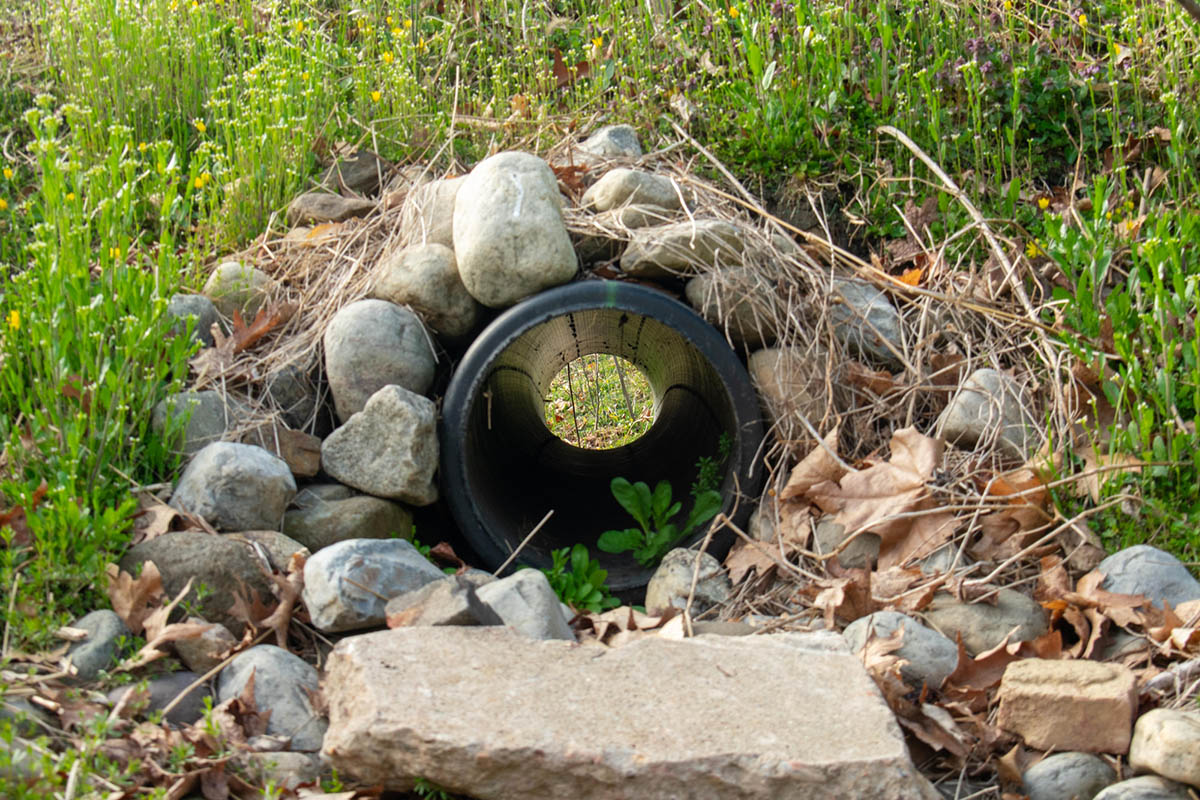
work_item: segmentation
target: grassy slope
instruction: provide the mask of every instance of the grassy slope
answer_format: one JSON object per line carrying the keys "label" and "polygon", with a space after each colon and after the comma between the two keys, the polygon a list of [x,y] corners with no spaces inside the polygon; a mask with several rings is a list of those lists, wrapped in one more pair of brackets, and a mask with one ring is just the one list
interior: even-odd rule
{"label": "grassy slope", "polygon": [[[646,3],[622,0],[599,12],[593,3],[425,3],[414,19],[409,3],[283,2],[256,6],[245,0],[31,3],[6,13],[0,127],[7,132],[0,195],[0,316],[0,436],[7,446],[0,486],[6,505],[29,507],[44,481],[46,492],[29,519],[28,541],[13,527],[0,558],[8,646],[42,647],[55,627],[96,604],[102,566],[127,537],[129,483],[168,479],[176,465],[146,428],[150,407],[185,376],[187,352],[163,336],[162,309],[172,290],[199,282],[202,263],[258,232],[304,183],[334,142],[363,143],[392,158],[468,164],[495,148],[546,144],[598,117],[631,121],[652,138],[680,120],[753,187],[781,199],[805,186],[822,188],[859,250],[905,234],[900,208],[935,196],[940,215],[928,237],[943,242],[969,221],[918,162],[875,127],[886,122],[905,131],[968,190],[998,231],[1020,246],[1056,287],[1056,323],[1084,361],[1106,367],[1105,394],[1128,420],[1113,436],[1114,447],[1158,464],[1141,478],[1142,516],[1115,511],[1091,519],[1112,547],[1148,539],[1197,560],[1200,375],[1196,187],[1200,82],[1197,27],[1172,6],[1119,0],[1077,5],[1012,1],[921,4],[742,2],[710,12],[694,1],[650,4],[676,10],[672,20],[646,13]],[[1075,181],[1090,211],[1065,211],[1066,188]],[[982,257],[965,238],[948,244],[948,259]]]}

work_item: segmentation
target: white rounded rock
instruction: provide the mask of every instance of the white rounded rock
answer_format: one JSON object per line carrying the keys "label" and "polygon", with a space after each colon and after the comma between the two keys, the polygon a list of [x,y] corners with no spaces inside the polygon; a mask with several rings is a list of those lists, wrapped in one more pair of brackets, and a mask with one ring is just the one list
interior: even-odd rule
{"label": "white rounded rock", "polygon": [[480,313],[480,306],[467,291],[461,280],[453,250],[440,244],[415,245],[392,252],[379,261],[374,271],[371,296],[400,305],[407,305],[419,314],[430,328],[442,335],[458,338],[468,335],[475,325]]}
{"label": "white rounded rock", "polygon": [[504,152],[488,158],[478,164],[458,190],[453,221],[453,239],[460,277],[468,292],[483,305],[494,308],[506,307],[540,291],[567,282],[576,274],[577,260],[562,215],[562,202],[555,175],[544,161],[528,153]]}

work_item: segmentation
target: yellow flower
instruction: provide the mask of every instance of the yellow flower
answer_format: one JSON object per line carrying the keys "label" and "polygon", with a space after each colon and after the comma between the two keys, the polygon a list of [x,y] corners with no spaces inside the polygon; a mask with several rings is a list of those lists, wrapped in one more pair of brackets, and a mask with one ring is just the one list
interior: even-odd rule
{"label": "yellow flower", "polygon": [[139,142],[138,149],[139,153],[145,153],[148,148],[148,144],[145,142]]}
{"label": "yellow flower", "polygon": [[385,19],[386,22],[389,27],[393,26],[393,18],[391,15],[387,15]]}
{"label": "yellow flower", "polygon": [[1046,210],[1049,206],[1050,202],[1048,198],[1043,196],[1037,199],[1037,204],[1040,210]]}
{"label": "yellow flower", "polygon": [[400,36],[402,32],[399,27],[392,27],[391,32],[392,36],[396,37]]}
{"label": "yellow flower", "polygon": [[604,41],[602,36],[597,36],[591,40],[593,47],[597,48],[601,48],[603,45],[603,41]]}
{"label": "yellow flower", "polygon": [[204,134],[207,129],[205,122],[202,120],[197,119],[194,123],[196,129],[199,133]]}
{"label": "yellow flower", "polygon": [[405,19],[403,23],[403,27],[407,30],[407,29],[411,29],[412,25],[413,24],[411,19]]}
{"label": "yellow flower", "polygon": [[9,311],[7,318],[7,324],[11,330],[15,331],[19,330],[21,321],[19,310],[13,309]]}
{"label": "yellow flower", "polygon": [[1012,0],[1004,0],[1003,7],[1006,12],[1011,12],[1013,9],[1013,4]]}
{"label": "yellow flower", "polygon": [[426,50],[427,46],[426,42],[423,38],[419,38],[417,45],[417,49],[419,52],[423,52]]}
{"label": "yellow flower", "polygon": [[307,70],[301,74],[301,78],[302,80],[307,82],[309,80],[310,74]]}
{"label": "yellow flower", "polygon": [[1028,242],[1025,249],[1026,256],[1031,259],[1036,257],[1043,252],[1036,240]]}
{"label": "yellow flower", "polygon": [[76,194],[73,192],[68,192],[64,198],[69,202],[73,202],[76,198]]}
{"label": "yellow flower", "polygon": [[6,166],[3,170],[3,175],[5,179],[12,180],[14,173],[12,169]]}
{"label": "yellow flower", "polygon": [[211,182],[212,177],[210,173],[206,172],[202,172],[199,178],[204,186]]}
{"label": "yellow flower", "polygon": [[118,260],[121,258],[122,254],[121,248],[117,247],[111,247],[108,252],[109,257],[114,260]]}
{"label": "yellow flower", "polygon": [[732,6],[728,8],[728,13],[731,19],[736,19],[740,14],[740,10],[736,6]]}
{"label": "yellow flower", "polygon": [[391,64],[393,61],[393,54],[389,51],[385,51],[381,56],[381,60],[386,64]]}
{"label": "yellow flower", "polygon": [[372,100],[377,103],[381,101],[381,92],[377,90],[372,91],[370,95]]}
{"label": "yellow flower", "polygon": [[305,28],[305,24],[302,20],[295,22],[295,29],[297,33],[303,33]]}
{"label": "yellow flower", "polygon": [[1114,42],[1113,46],[1115,55],[1120,56],[1122,50],[1122,46],[1118,43]]}
{"label": "yellow flower", "polygon": [[1078,23],[1081,27],[1086,29],[1088,25],[1088,20],[1086,14],[1081,13],[1078,18]]}
{"label": "yellow flower", "polygon": [[6,199],[0,196],[0,212],[8,210],[8,203]]}
{"label": "yellow flower", "polygon": [[1138,36],[1136,40],[1136,45],[1140,46],[1143,44],[1143,40],[1141,36]]}

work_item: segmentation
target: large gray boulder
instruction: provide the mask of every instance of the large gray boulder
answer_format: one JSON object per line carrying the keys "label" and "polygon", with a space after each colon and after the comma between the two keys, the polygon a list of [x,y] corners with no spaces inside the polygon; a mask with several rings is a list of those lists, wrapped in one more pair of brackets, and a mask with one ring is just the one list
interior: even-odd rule
{"label": "large gray boulder", "polygon": [[1169,603],[1173,608],[1192,600],[1200,599],[1200,581],[1193,577],[1184,564],[1171,554],[1149,545],[1142,544],[1124,549],[1107,557],[1097,566],[1097,570],[1106,576],[1100,588],[1115,593],[1145,595],[1155,606],[1161,608],[1164,602]]}
{"label": "large gray boulder", "polygon": [[386,618],[386,605],[388,600],[445,577],[443,573],[431,563],[407,540],[385,540],[361,539],[344,541],[325,548],[308,559],[305,565],[303,598],[314,626],[324,632],[338,632],[382,625]]}
{"label": "large gray boulder", "polygon": [[690,275],[707,268],[742,266],[745,247],[740,231],[736,226],[723,220],[701,219],[638,229],[634,233],[620,260],[621,270],[630,276],[647,279],[662,279],[680,275]]}
{"label": "large gray boulder", "polygon": [[217,681],[217,695],[220,703],[239,696],[253,674],[255,704],[260,712],[270,712],[266,728],[267,735],[289,737],[292,751],[313,752],[320,750],[328,723],[314,708],[312,698],[317,691],[319,679],[316,669],[297,656],[274,645],[258,645],[239,654],[221,672]]}
{"label": "large gray boulder", "polygon": [[413,187],[405,201],[402,225],[409,241],[416,244],[439,244],[454,249],[453,220],[457,194],[468,176],[461,176],[454,178],[437,179]]}
{"label": "large gray boulder", "polygon": [[381,299],[366,299],[349,304],[338,311],[328,325],[323,338],[327,378],[339,419],[344,422],[363,409],[368,399],[383,386],[395,384],[419,395],[424,394],[432,383],[435,361],[429,338],[419,317],[410,310]]}
{"label": "large gray boulder", "polygon": [[1029,400],[1019,384],[1011,377],[997,370],[985,368],[976,370],[967,377],[938,419],[937,426],[942,437],[952,444],[962,447],[993,446],[1008,458],[1025,460],[1040,446],[1040,436],[1031,412]]}
{"label": "large gray boulder", "polygon": [[591,134],[579,147],[584,153],[607,158],[639,158],[644,154],[638,139],[636,130],[628,124],[617,124],[602,127]]}
{"label": "large gray boulder", "polygon": [[182,438],[177,442],[179,451],[186,456],[192,456],[209,444],[221,440],[227,431],[236,429],[247,416],[248,409],[241,403],[230,401],[219,391],[208,390],[204,391],[186,391],[169,395],[157,404],[152,412],[151,429],[160,436],[165,433],[169,423],[182,424]]}
{"label": "large gray boulder", "polygon": [[307,225],[342,222],[354,217],[365,216],[375,209],[376,205],[373,201],[359,198],[348,198],[340,195],[321,192],[310,192],[299,195],[288,205],[287,217],[291,225]]}
{"label": "large gray boulder", "polygon": [[240,312],[247,324],[278,288],[277,283],[265,273],[250,265],[235,261],[227,261],[218,265],[211,274],[204,287],[203,294],[211,300],[219,312],[227,317],[232,317],[235,311]]}
{"label": "large gray boulder", "polygon": [[348,195],[360,194],[365,195],[376,194],[393,169],[391,164],[372,152],[363,150],[340,157],[325,171],[320,180],[321,185],[333,191]]}
{"label": "large gray boulder", "polygon": [[399,386],[389,385],[382,388],[370,397],[362,411],[353,415],[322,443],[322,466],[329,475],[340,482],[375,496],[394,499],[416,506],[429,505],[437,500],[437,488],[433,479],[438,466],[439,448],[436,426],[436,410],[432,401]]}
{"label": "large gray boulder", "polygon": [[585,192],[581,200],[581,206],[601,213],[623,206],[635,204],[669,210],[680,209],[683,189],[673,180],[665,176],[626,168],[617,168],[607,172]]}
{"label": "large gray boulder", "polygon": [[487,158],[475,167],[457,193],[453,222],[453,238],[459,273],[468,292],[483,305],[495,308],[506,307],[547,288],[567,282],[576,274],[577,261],[562,215],[562,202],[555,175],[544,161],[528,153],[505,152]]}
{"label": "large gray boulder", "polygon": [[396,503],[376,497],[356,494],[347,487],[335,486],[348,492],[345,496],[323,497],[321,492],[308,487],[300,492],[293,501],[293,508],[284,513],[283,532],[302,544],[314,553],[332,544],[351,539],[374,539],[411,538],[412,516],[408,510]]}
{"label": "large gray boulder", "polygon": [[[250,601],[250,592],[256,592],[264,602],[273,597],[271,584],[264,575],[257,555],[248,543],[226,536],[193,531],[178,531],[167,533],[131,547],[119,563],[121,569],[134,575],[144,562],[153,561],[160,572],[165,594],[172,598],[178,596],[190,578],[194,579],[192,588],[185,599],[203,619],[223,625],[239,637],[245,628],[245,620],[233,614],[235,593]],[[203,600],[198,591],[203,588]]]}
{"label": "large gray boulder", "polygon": [[892,369],[898,369],[904,365],[899,355],[904,353],[904,335],[901,317],[882,291],[864,282],[838,279],[833,284],[833,304],[829,310],[835,336],[844,344],[866,357]]}
{"label": "large gray boulder", "polygon": [[967,653],[973,656],[991,649],[1002,642],[1007,635],[1010,643],[1035,639],[1048,631],[1048,622],[1045,610],[1029,597],[1011,589],[999,589],[992,602],[967,603],[957,600],[952,594],[938,592],[924,612],[925,619],[934,628],[952,640],[961,635]]}
{"label": "large gray boulder", "polygon": [[785,311],[771,285],[755,272],[745,269],[731,269],[716,273],[704,273],[689,280],[685,288],[686,299],[695,310],[736,345],[751,349],[759,348],[774,341],[777,335],[777,326],[785,317]]}
{"label": "large gray boulder", "polygon": [[186,329],[188,318],[193,318],[192,339],[199,342],[204,346],[213,346],[215,342],[212,332],[212,326],[219,323],[219,317],[215,304],[207,297],[196,294],[175,294],[170,298],[165,313],[176,320],[171,327],[172,335],[181,335]]}
{"label": "large gray boulder", "polygon": [[852,651],[858,652],[866,645],[869,633],[876,638],[886,638],[894,634],[896,630],[903,629],[901,645],[893,654],[909,662],[900,668],[902,675],[917,687],[926,684],[935,691],[957,667],[958,653],[956,644],[945,636],[930,629],[904,614],[893,611],[879,611],[856,620],[847,626],[843,634]]}
{"label": "large gray boulder", "polygon": [[933,800],[939,796],[912,764],[898,724],[863,667],[836,634],[784,634],[769,636],[704,636],[680,641],[648,636],[619,648],[530,639],[501,627],[411,627],[342,639],[329,658],[325,688],[331,723],[323,751],[341,775],[400,791],[411,787],[412,776],[421,776],[454,792],[477,797],[672,800],[685,797],[712,800],[787,800],[791,798],[873,798],[877,800]]}
{"label": "large gray boulder", "polygon": [[460,278],[453,250],[441,244],[432,243],[411,246],[394,251],[381,259],[374,270],[371,296],[399,305],[406,305],[419,314],[427,325],[437,333],[452,338],[463,338],[474,328],[480,313],[480,306],[467,291]]}
{"label": "large gray boulder", "polygon": [[291,471],[285,462],[260,447],[230,442],[216,442],[207,445],[197,453],[184,471],[170,500],[170,506],[204,517],[216,528],[231,531],[268,529],[279,530],[284,512],[297,490]]}

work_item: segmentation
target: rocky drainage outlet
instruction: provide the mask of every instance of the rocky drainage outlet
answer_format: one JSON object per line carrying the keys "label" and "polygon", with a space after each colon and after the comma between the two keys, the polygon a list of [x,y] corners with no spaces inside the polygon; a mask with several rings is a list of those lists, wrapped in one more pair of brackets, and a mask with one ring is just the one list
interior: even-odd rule
{"label": "rocky drainage outlet", "polygon": [[[637,526],[611,495],[610,481],[617,476],[654,485],[668,479],[685,516],[692,505],[688,490],[697,475],[696,461],[717,456],[723,433],[731,442],[720,485],[726,514],[737,508],[735,523],[745,519],[761,485],[763,468],[756,460],[763,434],[757,397],[743,364],[719,333],[689,308],[659,291],[628,283],[585,281],[546,291],[505,311],[475,339],[455,371],[444,398],[440,469],[445,496],[458,525],[489,570],[495,570],[549,511],[555,512],[517,558],[530,566],[549,567],[552,550],[583,542],[609,572],[609,586],[616,591],[644,586],[653,571],[641,568],[629,553],[614,555],[598,552],[595,541],[602,531]],[[648,431],[630,443],[610,450],[582,449],[559,439],[544,423],[544,403],[554,377],[571,361],[595,353],[613,354],[635,364],[645,375],[654,395],[654,421]],[[719,554],[731,543],[728,532],[709,548]],[[681,545],[701,540],[704,526]]]}

